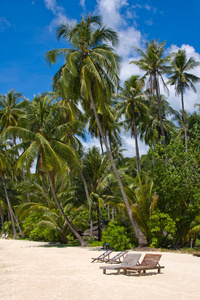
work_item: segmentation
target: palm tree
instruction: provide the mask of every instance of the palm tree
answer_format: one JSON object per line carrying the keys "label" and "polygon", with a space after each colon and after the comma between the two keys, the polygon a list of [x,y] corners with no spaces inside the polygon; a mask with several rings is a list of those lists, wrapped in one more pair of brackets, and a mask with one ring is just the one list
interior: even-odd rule
{"label": "palm tree", "polygon": [[65,161],[74,160],[78,165],[78,161],[74,150],[68,145],[56,139],[56,135],[55,132],[61,121],[62,114],[59,113],[59,105],[52,105],[52,100],[47,93],[37,97],[36,96],[28,108],[26,115],[19,120],[19,126],[13,127],[11,126],[5,130],[5,138],[13,137],[17,137],[24,142],[18,144],[16,147],[23,151],[18,160],[16,166],[16,170],[21,169],[25,167],[29,169],[37,158],[36,169],[38,173],[43,174],[47,173],[52,193],[57,206],[59,209],[61,214],[72,231],[81,244],[84,245],[85,243],[81,236],[74,228],[64,212],[62,207],[59,202],[56,194],[54,182],[54,177],[56,173],[62,174],[70,169]]}
{"label": "palm tree", "polygon": [[11,220],[13,232],[13,238],[17,238],[17,233],[15,228],[14,215],[9,198],[6,183],[5,176],[7,172],[8,174],[10,170],[11,172],[11,165],[9,159],[9,152],[6,144],[1,144],[0,147],[0,177],[1,177],[4,189],[6,201],[7,201],[8,208]]}
{"label": "palm tree", "polygon": [[[120,133],[120,129],[118,121],[119,117],[118,118],[117,112],[114,106],[111,101],[111,104],[105,103],[104,110],[103,112],[100,107],[97,112],[98,114],[99,120],[101,124],[104,134],[109,144],[111,151],[117,146],[121,146],[122,145],[121,140],[119,133]],[[96,121],[95,116],[90,114],[88,131],[90,132],[91,136],[92,137],[99,138],[100,140],[100,144],[102,152],[103,154],[103,143],[101,135]]]}
{"label": "palm tree", "polygon": [[[141,120],[138,126],[138,131],[140,135],[140,139],[145,142],[145,144],[149,145],[151,141],[153,147],[160,140],[162,136],[157,103],[157,99],[156,99],[155,95],[153,96],[149,96],[145,104],[146,104],[147,109],[143,111],[141,111]],[[173,116],[173,120],[177,120],[178,112],[173,109],[169,104],[165,97],[162,95],[160,95],[160,103],[161,115],[164,133],[165,137],[165,141],[168,143],[170,140],[171,135],[173,131],[176,127],[174,123],[170,120],[168,118],[169,116]]]}
{"label": "palm tree", "polygon": [[135,48],[137,52],[141,55],[141,59],[138,61],[132,61],[129,63],[133,63],[137,65],[140,69],[145,71],[143,78],[147,78],[148,76],[148,87],[152,96],[154,93],[156,96],[158,108],[159,117],[161,132],[163,140],[164,147],[166,147],[166,144],[164,132],[162,118],[160,103],[160,93],[159,78],[160,78],[162,82],[165,89],[168,90],[163,78],[162,75],[169,72],[169,67],[165,64],[169,62],[169,61],[172,55],[172,54],[169,55],[165,57],[163,57],[165,42],[160,43],[155,41],[153,38],[152,40],[149,44],[149,42],[146,43],[146,52],[143,52],[141,49]]}
{"label": "palm tree", "polygon": [[120,116],[124,112],[126,117],[125,123],[127,123],[128,130],[129,129],[131,129],[131,136],[133,136],[135,140],[136,156],[136,161],[137,175],[141,171],[141,167],[140,160],[138,143],[137,134],[138,136],[136,121],[141,106],[146,107],[144,103],[145,95],[142,91],[142,90],[144,86],[144,81],[140,80],[138,76],[133,75],[127,80],[126,80],[124,84],[124,88],[120,88],[120,92],[118,95],[118,97],[123,100],[119,103],[118,103],[116,107]]}
{"label": "palm tree", "polygon": [[12,89],[9,93],[4,95],[0,95],[0,133],[4,130],[10,126],[15,126],[17,125],[17,121],[20,116],[25,113],[23,109],[25,106],[27,102],[27,100],[23,97],[21,93],[16,92]]}
{"label": "palm tree", "polygon": [[92,16],[88,15],[86,18],[82,18],[81,22],[72,26],[69,24],[62,24],[58,29],[57,34],[59,39],[62,36],[71,43],[72,48],[64,49],[57,49],[46,52],[45,59],[51,64],[56,62],[56,58],[63,56],[65,59],[65,63],[56,74],[54,77],[54,83],[62,76],[65,84],[72,98],[78,99],[77,97],[82,99],[83,107],[88,110],[92,109],[96,119],[97,125],[110,160],[119,184],[126,207],[139,244],[140,245],[146,244],[146,240],[145,237],[139,228],[134,218],[119,175],[99,119],[97,111],[97,107],[102,109],[104,111],[105,102],[107,102],[110,97],[115,85],[118,85],[119,79],[117,75],[120,65],[120,57],[115,53],[113,48],[105,43],[110,42],[114,47],[118,41],[117,33],[113,30],[104,26],[103,28],[100,16]]}
{"label": "palm tree", "polygon": [[192,88],[193,91],[196,92],[196,87],[195,89],[194,83],[200,82],[200,78],[192,74],[188,73],[188,71],[200,65],[200,62],[195,61],[194,57],[190,57],[188,61],[187,59],[186,50],[178,50],[178,51],[174,56],[173,60],[171,62],[172,70],[173,74],[169,79],[167,83],[168,84],[173,85],[175,86],[175,90],[177,95],[181,95],[181,106],[184,129],[185,137],[185,141],[186,153],[188,149],[187,146],[187,129],[185,120],[185,116],[184,101],[183,96],[186,89],[188,89]]}

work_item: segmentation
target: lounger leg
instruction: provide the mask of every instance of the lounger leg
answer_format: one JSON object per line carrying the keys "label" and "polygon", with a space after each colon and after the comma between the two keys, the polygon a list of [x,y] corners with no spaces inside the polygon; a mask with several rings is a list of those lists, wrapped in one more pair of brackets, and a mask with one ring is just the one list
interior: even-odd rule
{"label": "lounger leg", "polygon": [[158,270],[158,273],[161,273],[160,267]]}
{"label": "lounger leg", "polygon": [[106,269],[103,269],[103,274],[106,274]]}
{"label": "lounger leg", "polygon": [[140,277],[141,275],[141,270],[138,270],[138,273]]}
{"label": "lounger leg", "polygon": [[117,272],[118,276],[120,273],[120,269],[118,269]]}

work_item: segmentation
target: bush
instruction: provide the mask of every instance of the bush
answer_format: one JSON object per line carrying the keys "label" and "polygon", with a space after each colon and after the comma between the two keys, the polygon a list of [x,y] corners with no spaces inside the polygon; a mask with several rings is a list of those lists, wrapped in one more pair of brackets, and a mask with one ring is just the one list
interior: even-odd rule
{"label": "bush", "polygon": [[173,236],[175,235],[176,229],[176,223],[168,214],[160,212],[159,209],[152,214],[149,224],[151,235],[151,241],[150,246],[153,247],[161,247],[172,246],[169,244],[173,244]]}
{"label": "bush", "polygon": [[23,230],[24,236],[30,236],[32,230],[34,230],[34,229],[38,223],[41,219],[42,217],[42,213],[34,213],[36,212],[32,213],[24,220],[23,225]]}
{"label": "bush", "polygon": [[102,243],[105,244],[103,245],[108,244],[110,248],[114,248],[117,251],[121,251],[125,249],[130,249],[131,247],[130,239],[127,234],[126,229],[122,226],[118,225],[118,223],[111,220],[108,225],[107,229],[102,231]]}
{"label": "bush", "polygon": [[35,241],[39,241],[42,240],[48,242],[58,242],[59,240],[59,238],[57,232],[51,228],[47,227],[41,222],[39,223],[38,223],[36,227],[32,230],[29,236],[31,236],[29,237]]}

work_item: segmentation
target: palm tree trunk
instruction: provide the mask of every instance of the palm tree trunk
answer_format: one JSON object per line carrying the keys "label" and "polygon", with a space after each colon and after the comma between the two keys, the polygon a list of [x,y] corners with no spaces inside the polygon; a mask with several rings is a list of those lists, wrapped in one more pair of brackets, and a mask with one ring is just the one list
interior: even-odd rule
{"label": "palm tree trunk", "polygon": [[97,214],[98,228],[98,241],[101,241],[101,224],[100,211],[98,203],[97,205]]}
{"label": "palm tree trunk", "polygon": [[[92,206],[90,203],[90,198],[88,189],[86,181],[84,176],[82,170],[80,170],[81,179],[82,179],[84,186],[86,196],[88,204],[88,206],[90,214],[90,236],[93,236],[93,221]],[[75,144],[73,138],[73,136],[71,136],[71,142],[74,149],[76,149]]]}
{"label": "palm tree trunk", "polygon": [[12,209],[13,208],[11,208],[13,216],[19,230],[20,236],[23,237],[25,236],[23,234],[21,228],[17,219]]}
{"label": "palm tree trunk", "polygon": [[127,209],[129,217],[130,220],[136,236],[137,242],[138,240],[138,245],[141,246],[147,245],[147,243],[146,239],[144,235],[138,226],[133,216],[131,206],[130,206],[122,183],[114,161],[111,153],[109,148],[100,123],[97,112],[93,97],[92,92],[90,89],[91,103],[91,105],[96,119],[99,130],[103,140],[104,144],[106,148],[107,154],[110,160],[115,174],[121,191],[123,199]]}
{"label": "palm tree trunk", "polygon": [[110,204],[109,202],[107,206],[108,208],[108,220],[110,223]]}
{"label": "palm tree trunk", "polygon": [[187,131],[185,119],[185,115],[184,104],[183,95],[183,91],[181,87],[181,97],[182,111],[182,115],[184,128],[185,138],[185,145],[186,151],[185,149],[186,154],[188,152],[187,141]]}
{"label": "palm tree trunk", "polygon": [[52,193],[57,206],[61,214],[65,220],[67,224],[80,243],[82,245],[80,246],[85,246],[86,244],[85,242],[80,235],[73,226],[65,214],[57,198],[54,188],[53,183],[49,172],[48,175],[48,176],[51,188]]}
{"label": "palm tree trunk", "polygon": [[86,195],[89,209],[90,215],[90,236],[93,236],[93,218],[92,209],[92,205],[90,203],[90,199],[88,189],[85,178],[81,170],[80,173],[80,174],[83,182]]}
{"label": "palm tree trunk", "polygon": [[132,115],[133,125],[133,129],[132,127],[132,123],[131,126],[132,133],[133,135],[135,140],[136,154],[136,159],[137,175],[138,175],[141,170],[140,158],[139,154],[139,150],[137,136],[137,129],[135,119],[135,111],[134,102],[133,104],[133,111]]}
{"label": "palm tree trunk", "polygon": [[159,119],[160,123],[161,133],[163,139],[162,143],[163,141],[164,148],[166,148],[166,143],[164,131],[163,126],[162,117],[160,103],[160,95],[159,91],[158,80],[156,76],[156,75],[155,73],[154,78],[155,84],[156,94],[158,109]]}
{"label": "palm tree trunk", "polygon": [[113,206],[112,209],[112,218],[114,222],[115,216],[115,211]]}
{"label": "palm tree trunk", "polygon": [[17,233],[15,227],[13,216],[12,210],[8,195],[4,176],[2,173],[2,179],[5,193],[7,202],[10,215],[11,221],[13,232],[13,238],[16,239],[17,237]]}
{"label": "palm tree trunk", "polygon": [[3,232],[4,235],[5,233],[4,220],[4,216],[2,207],[1,206],[0,204],[0,213],[1,221]]}
{"label": "palm tree trunk", "polygon": [[[22,170],[23,177],[25,185],[27,185],[26,176],[24,170]],[[27,200],[29,204],[30,202],[29,193],[27,191]]]}

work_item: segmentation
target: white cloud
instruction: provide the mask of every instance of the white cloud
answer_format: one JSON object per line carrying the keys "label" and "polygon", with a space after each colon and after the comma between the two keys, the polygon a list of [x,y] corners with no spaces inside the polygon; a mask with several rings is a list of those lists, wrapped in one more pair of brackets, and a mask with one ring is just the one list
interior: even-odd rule
{"label": "white cloud", "polygon": [[103,17],[104,23],[116,29],[120,26],[126,25],[126,22],[120,12],[123,7],[128,7],[128,5],[129,5],[127,0],[97,0],[97,10],[99,14]]}
{"label": "white cloud", "polygon": [[119,30],[119,45],[117,48],[117,53],[123,57],[124,58],[126,58],[132,56],[134,52],[133,46],[139,48],[140,48],[142,37],[141,32],[133,27],[127,27],[129,28]]}
{"label": "white cloud", "polygon": [[[134,157],[136,155],[135,144],[135,139],[130,136],[130,132],[129,132],[125,134],[121,134],[122,142],[123,146],[121,147],[127,150],[123,152],[123,155],[126,157]],[[147,145],[138,139],[139,152],[140,156],[140,157],[145,154],[146,154],[149,148]]]}
{"label": "white cloud", "polygon": [[143,71],[142,71],[134,64],[130,64],[131,61],[137,59],[134,57],[129,57],[131,58],[124,59],[122,65],[120,74],[121,84],[123,84],[125,80],[126,80],[131,77],[131,75],[135,74],[136,75],[142,76],[143,75]]}
{"label": "white cloud", "polygon": [[11,25],[8,20],[4,17],[0,17],[0,30],[3,31],[7,28],[11,27]]}
{"label": "white cloud", "polygon": [[44,0],[45,5],[47,9],[51,10],[53,13],[54,14],[56,14],[56,12],[59,8],[57,5],[57,4],[56,0]]}
{"label": "white cloud", "polygon": [[80,0],[80,4],[83,8],[84,10],[85,8],[85,0]]}
{"label": "white cloud", "polygon": [[64,22],[71,23],[75,22],[75,20],[70,19],[65,15],[65,11],[63,7],[57,5],[57,1],[55,0],[44,0],[45,7],[53,13],[55,17],[54,17],[49,26],[49,31],[52,32],[59,24]]}

